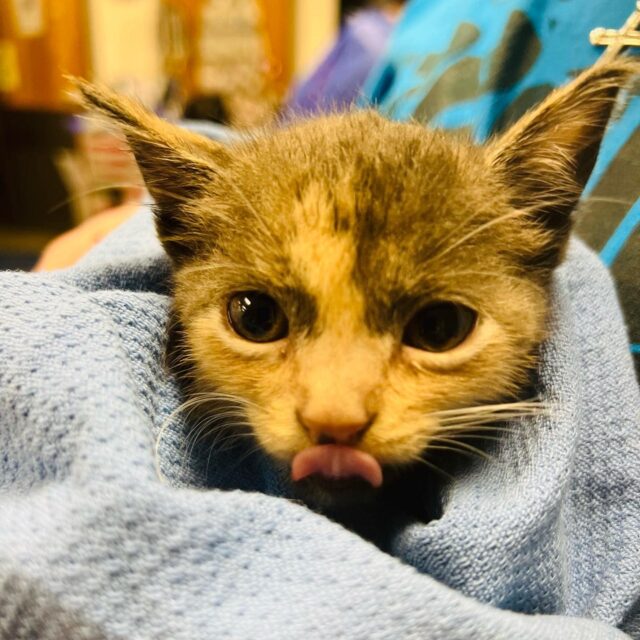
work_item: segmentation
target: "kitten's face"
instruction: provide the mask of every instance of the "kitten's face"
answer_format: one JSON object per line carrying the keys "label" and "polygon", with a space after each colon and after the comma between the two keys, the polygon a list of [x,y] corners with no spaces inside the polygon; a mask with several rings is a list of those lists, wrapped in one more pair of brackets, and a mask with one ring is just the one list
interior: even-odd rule
{"label": "kitten's face", "polygon": [[479,147],[414,124],[391,123],[371,111],[318,118],[228,149],[165,124],[124,99],[87,85],[81,86],[86,100],[121,123],[157,204],[158,233],[175,266],[175,312],[185,338],[179,355],[189,363],[198,391],[234,396],[244,408],[254,434],[265,451],[291,467],[293,481],[319,475],[326,479],[354,476],[376,487],[382,483],[385,465],[402,466],[416,461],[429,447],[447,446],[469,419],[456,423],[456,410],[514,398],[526,380],[543,336],[551,272],[563,257],[571,215],[590,172],[617,93],[638,66],[632,62],[618,61],[589,70],[551,96],[490,145]]}
{"label": "kitten's face", "polygon": [[404,464],[415,460],[441,431],[433,412],[499,400],[514,393],[523,381],[543,332],[546,301],[544,274],[531,266],[544,240],[543,230],[504,198],[483,153],[415,125],[393,124],[369,112],[311,122],[256,142],[226,168],[225,178],[232,186],[221,203],[218,195],[203,195],[197,204],[199,215],[215,217],[216,242],[176,271],[175,305],[202,389],[222,391],[249,401],[248,416],[259,443],[272,455],[289,464],[299,452],[320,442],[349,443],[383,464]]}

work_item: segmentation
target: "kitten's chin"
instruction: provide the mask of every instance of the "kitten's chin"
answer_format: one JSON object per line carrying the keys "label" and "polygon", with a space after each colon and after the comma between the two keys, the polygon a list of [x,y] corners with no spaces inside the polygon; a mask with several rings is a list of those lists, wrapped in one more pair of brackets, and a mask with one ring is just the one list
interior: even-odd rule
{"label": "kitten's chin", "polygon": [[299,498],[314,508],[323,510],[356,504],[367,504],[374,499],[383,482],[383,473],[379,462],[372,456],[362,451],[349,446],[334,444],[312,446],[302,450],[293,459],[291,465],[291,476]]}
{"label": "kitten's chin", "polygon": [[359,477],[343,478],[328,478],[318,474],[313,474],[293,483],[296,497],[315,509],[322,511],[328,511],[351,507],[355,505],[362,506],[374,503],[379,493],[379,488],[373,486],[365,480]]}

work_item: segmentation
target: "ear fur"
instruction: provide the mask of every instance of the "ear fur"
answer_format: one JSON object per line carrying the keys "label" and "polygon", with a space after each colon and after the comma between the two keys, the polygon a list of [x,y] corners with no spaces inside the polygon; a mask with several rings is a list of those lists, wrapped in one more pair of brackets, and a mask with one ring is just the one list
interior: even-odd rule
{"label": "ear fur", "polygon": [[553,268],[560,262],[571,225],[571,213],[575,208],[594,166],[603,136],[615,105],[618,94],[640,70],[640,61],[629,58],[620,58],[609,63],[597,64],[582,73],[567,85],[554,91],[539,105],[527,113],[504,134],[489,145],[489,160],[510,193],[513,205],[531,214],[535,220],[551,232],[551,246],[546,248],[538,263],[542,266]]}
{"label": "ear fur", "polygon": [[106,88],[78,79],[73,80],[81,93],[85,106],[102,114],[118,125],[127,138],[149,190],[155,201],[156,225],[159,236],[171,258],[178,264],[197,252],[197,243],[202,241],[201,218],[188,207],[205,186],[218,179],[220,171],[230,160],[227,150],[221,145],[166,122],[148,111],[134,101],[121,96]]}

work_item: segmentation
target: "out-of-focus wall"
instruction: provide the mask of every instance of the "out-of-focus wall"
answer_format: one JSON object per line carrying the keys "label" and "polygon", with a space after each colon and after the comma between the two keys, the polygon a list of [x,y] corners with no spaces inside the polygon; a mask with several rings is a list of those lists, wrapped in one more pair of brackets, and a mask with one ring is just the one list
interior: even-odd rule
{"label": "out-of-focus wall", "polygon": [[68,96],[69,85],[61,74],[86,75],[89,69],[87,50],[85,2],[80,0],[0,0],[0,101],[9,107],[31,109],[70,110],[72,104]]}
{"label": "out-of-focus wall", "polygon": [[158,38],[160,15],[160,0],[138,0],[123,2],[119,0],[87,0],[87,11],[92,69],[92,79],[129,93],[136,93],[146,104],[154,105],[162,91],[164,78],[163,57]]}
{"label": "out-of-focus wall", "polygon": [[[66,73],[102,81],[121,90],[135,92],[151,106],[155,103],[168,70],[164,43],[159,40],[161,7],[171,6],[184,24],[184,45],[191,53],[179,75],[183,86],[189,93],[197,87],[198,44],[202,30],[201,17],[208,0],[0,0],[0,102],[10,107],[58,110],[68,110],[73,107],[68,94],[70,87],[61,74]],[[262,9],[267,49],[273,67],[268,75],[278,96],[284,93],[292,77],[301,77],[318,61],[338,31],[340,0],[257,0]],[[220,5],[234,6],[234,0],[220,0]]]}
{"label": "out-of-focus wall", "polygon": [[340,0],[294,0],[293,51],[293,72],[296,77],[300,77],[309,71],[318,61],[331,44],[337,33],[340,17]]}
{"label": "out-of-focus wall", "polygon": [[293,36],[292,32],[293,20],[293,0],[259,0],[265,32],[267,52],[270,66],[269,74],[275,90],[280,97],[287,91],[291,77],[293,65],[292,54]]}

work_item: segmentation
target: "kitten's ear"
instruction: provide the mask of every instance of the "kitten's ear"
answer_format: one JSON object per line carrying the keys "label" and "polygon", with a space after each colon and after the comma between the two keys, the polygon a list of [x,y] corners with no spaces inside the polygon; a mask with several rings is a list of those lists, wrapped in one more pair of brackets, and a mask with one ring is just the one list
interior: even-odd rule
{"label": "kitten's ear", "polygon": [[170,257],[178,264],[198,251],[198,243],[203,241],[203,220],[190,206],[207,185],[216,180],[222,170],[230,161],[228,151],[221,145],[171,124],[154,115],[132,100],[119,95],[108,89],[74,78],[74,83],[80,91],[86,106],[106,116],[123,131],[136,159],[146,184],[155,201],[156,225],[160,239]]}
{"label": "kitten's ear", "polygon": [[577,204],[594,165],[607,124],[611,116],[619,91],[627,85],[631,77],[640,72],[640,61],[622,58],[609,63],[595,65],[582,73],[567,85],[554,91],[538,106],[526,114],[499,138],[491,143],[488,149],[490,161],[511,194],[513,205],[529,212],[551,232],[550,245],[545,247],[537,262],[542,266],[554,268],[561,259],[571,225],[571,213]]}

